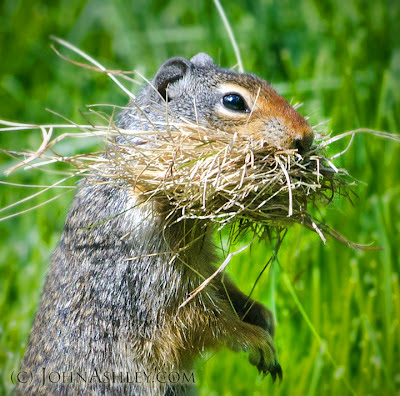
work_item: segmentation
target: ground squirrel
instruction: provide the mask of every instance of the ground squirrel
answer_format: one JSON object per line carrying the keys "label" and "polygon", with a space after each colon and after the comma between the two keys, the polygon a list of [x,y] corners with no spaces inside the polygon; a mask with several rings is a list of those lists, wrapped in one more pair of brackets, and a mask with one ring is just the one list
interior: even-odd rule
{"label": "ground squirrel", "polygon": [[[249,353],[249,360],[260,372],[281,378],[282,374],[274,344],[274,321],[270,311],[244,294],[228,278],[215,277],[209,285],[184,307],[179,308],[191,291],[215,271],[218,259],[210,232],[199,238],[200,232],[191,221],[172,223],[166,227],[165,215],[155,199],[137,207],[135,190],[122,185],[99,183],[94,176],[81,180],[68,215],[62,236],[53,256],[21,369],[28,377],[17,386],[16,394],[180,395],[196,392],[192,383],[192,364],[202,351],[226,346],[236,351],[244,350]],[[188,60],[180,57],[172,58],[163,64],[150,84],[142,89],[135,100],[119,116],[118,126],[127,129],[151,129],[155,122],[164,122],[170,111],[193,122],[230,132],[246,133],[279,149],[297,148],[301,152],[310,148],[313,138],[311,126],[269,84],[255,76],[217,67],[208,55],[201,53]],[[176,257],[171,257],[182,245],[188,246]],[[133,138],[130,144],[147,144]],[[177,380],[187,378],[186,384]]]}

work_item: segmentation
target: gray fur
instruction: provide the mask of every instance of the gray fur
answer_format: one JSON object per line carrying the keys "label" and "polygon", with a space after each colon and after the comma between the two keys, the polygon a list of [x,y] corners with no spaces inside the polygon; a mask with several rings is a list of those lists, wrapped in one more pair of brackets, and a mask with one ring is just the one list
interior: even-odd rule
{"label": "gray fur", "polygon": [[196,66],[199,67],[206,67],[211,68],[215,66],[213,59],[207,54],[203,53],[199,53],[191,58],[190,62]]}
{"label": "gray fur", "polygon": [[[272,339],[274,331],[273,318],[268,310],[256,302],[243,321],[239,318],[247,309],[245,305],[248,299],[228,278],[224,287],[218,277],[188,305],[187,312],[177,309],[200,283],[214,271],[217,258],[211,237],[212,228],[174,260],[171,251],[186,245],[187,231],[194,227],[193,240],[204,233],[205,224],[191,222],[168,225],[156,201],[144,204],[139,202],[130,187],[121,182],[119,186],[98,183],[95,178],[85,178],[80,183],[67,217],[63,233],[53,256],[21,369],[32,374],[33,380],[18,386],[16,395],[56,394],[87,395],[186,395],[194,391],[193,385],[172,386],[157,382],[151,383],[116,384],[75,381],[66,385],[41,383],[43,368],[48,372],[87,373],[96,369],[100,374],[108,371],[133,373],[164,371],[191,372],[194,360],[203,349],[227,346],[235,350],[247,350],[250,354],[250,361],[265,373],[281,376]],[[192,58],[190,62],[183,58],[171,58],[159,70],[152,82],[139,93],[136,101],[120,114],[118,123],[122,129],[162,129],[161,123],[165,123],[166,98],[169,118],[175,120],[183,118],[205,125],[224,128],[229,120],[221,120],[214,108],[222,100],[217,89],[221,82],[234,82],[250,89],[258,84],[269,85],[256,77],[218,68],[209,56],[201,53]],[[185,357],[184,361],[171,355],[154,356],[159,341],[161,346],[171,344],[171,352]],[[127,139],[127,144],[143,143]],[[180,332],[181,338],[175,339],[175,332]],[[226,297],[225,286],[228,290],[230,299]],[[202,276],[197,275],[191,268],[196,269]]]}

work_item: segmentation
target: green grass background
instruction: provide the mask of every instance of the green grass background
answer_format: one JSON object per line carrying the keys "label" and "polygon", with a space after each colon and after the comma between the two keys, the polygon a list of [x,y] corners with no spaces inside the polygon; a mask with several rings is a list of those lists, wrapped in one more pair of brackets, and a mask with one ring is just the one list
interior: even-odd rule
{"label": "green grass background", "polygon": [[[290,230],[279,253],[278,260],[262,278],[253,295],[275,311],[277,319],[276,342],[284,372],[282,385],[272,385],[269,378],[262,380],[243,352],[236,354],[228,350],[207,354],[197,365],[196,379],[202,395],[400,395],[400,294],[399,273],[400,225],[399,144],[360,134],[344,158],[336,163],[346,167],[352,175],[366,183],[355,188],[358,196],[352,203],[337,199],[319,215],[333,227],[353,241],[384,247],[379,251],[357,251],[331,240],[325,246],[315,234],[295,226]],[[128,70],[135,69],[151,77],[163,61],[172,56],[190,57],[200,51],[208,52],[222,66],[233,66],[237,61],[213,1],[57,0],[53,1],[1,0],[0,8],[0,118],[24,122],[60,122],[58,118],[44,110],[48,108],[79,121],[87,103],[125,104],[127,99],[106,77],[74,66],[58,58],[50,48],[49,34],[60,36],[81,48],[110,68]],[[222,2],[236,36],[246,69],[272,82],[287,99],[305,103],[300,111],[309,116],[312,124],[327,120],[324,129],[336,133],[363,127],[400,133],[400,1],[331,0],[277,1],[270,0]],[[12,393],[11,372],[17,369],[24,350],[51,253],[58,240],[72,196],[70,192],[40,209],[0,223],[0,394]],[[273,250],[269,244],[258,244],[230,263],[229,272],[247,294]],[[49,184],[58,176],[34,171],[20,171],[6,179],[2,172],[14,163],[0,152],[0,180],[28,184]],[[41,140],[37,133],[0,133],[0,148],[36,148]],[[4,207],[38,190],[0,185],[0,207]],[[55,191],[17,208],[26,209],[56,195]],[[1,213],[1,217],[16,212],[15,208]],[[77,148],[69,142],[66,151]],[[344,147],[344,143],[335,147],[334,153]]]}

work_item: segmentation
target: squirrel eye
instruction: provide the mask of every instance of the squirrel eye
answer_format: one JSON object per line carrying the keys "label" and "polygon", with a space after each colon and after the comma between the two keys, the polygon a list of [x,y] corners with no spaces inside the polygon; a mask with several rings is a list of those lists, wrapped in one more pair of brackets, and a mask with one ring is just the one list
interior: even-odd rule
{"label": "squirrel eye", "polygon": [[239,112],[246,112],[250,111],[243,97],[238,94],[227,94],[222,98],[222,102],[223,106],[231,110]]}

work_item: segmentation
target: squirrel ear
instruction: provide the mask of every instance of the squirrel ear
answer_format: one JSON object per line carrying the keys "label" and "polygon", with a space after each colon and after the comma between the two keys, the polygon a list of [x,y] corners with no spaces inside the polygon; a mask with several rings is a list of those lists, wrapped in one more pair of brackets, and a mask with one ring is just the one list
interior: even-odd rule
{"label": "squirrel ear", "polygon": [[153,80],[153,84],[165,101],[166,99],[166,90],[169,84],[171,84],[180,79],[185,75],[190,68],[191,64],[188,60],[182,57],[176,57],[168,60],[161,66]]}
{"label": "squirrel ear", "polygon": [[190,59],[190,62],[199,67],[215,67],[215,64],[213,60],[208,54],[204,53],[198,53]]}

